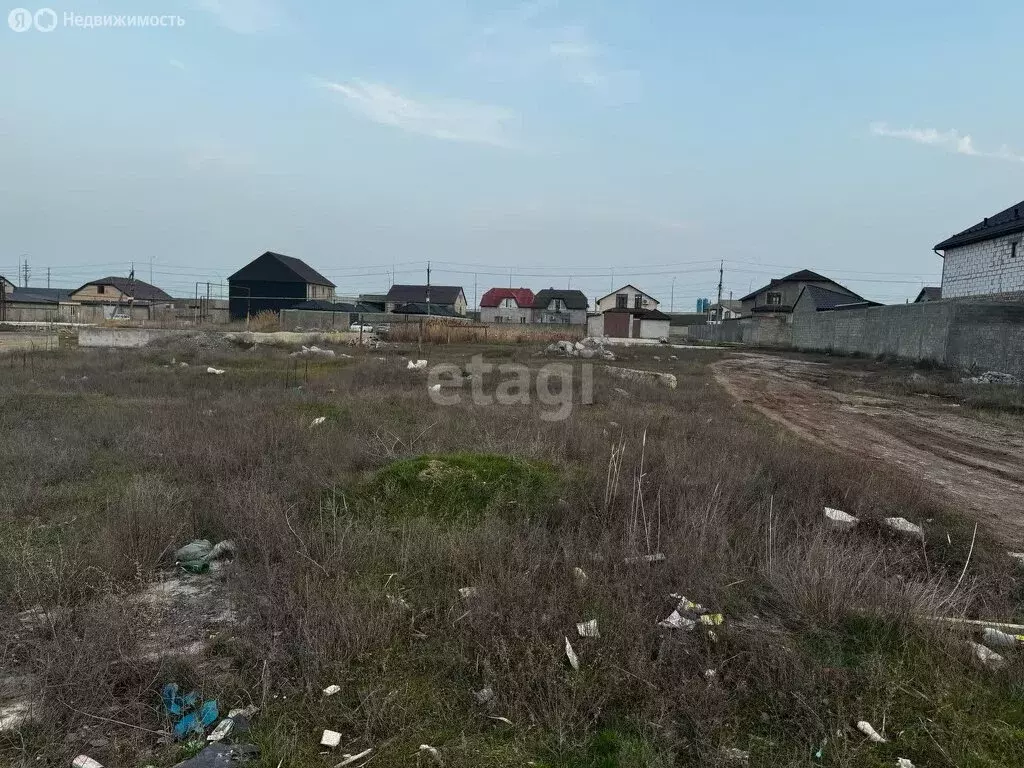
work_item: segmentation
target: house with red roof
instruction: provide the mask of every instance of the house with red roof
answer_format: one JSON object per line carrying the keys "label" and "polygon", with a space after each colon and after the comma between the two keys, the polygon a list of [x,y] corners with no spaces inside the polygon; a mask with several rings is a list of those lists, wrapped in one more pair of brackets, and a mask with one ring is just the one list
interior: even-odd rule
{"label": "house with red roof", "polygon": [[486,291],[480,299],[480,321],[487,323],[501,323],[524,324],[532,322],[533,307],[535,298],[533,291],[527,288],[499,288],[495,287]]}

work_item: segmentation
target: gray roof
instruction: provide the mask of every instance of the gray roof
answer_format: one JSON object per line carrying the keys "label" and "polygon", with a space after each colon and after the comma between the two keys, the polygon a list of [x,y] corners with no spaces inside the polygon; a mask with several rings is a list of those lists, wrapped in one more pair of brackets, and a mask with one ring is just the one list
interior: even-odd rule
{"label": "gray roof", "polygon": [[582,291],[575,289],[558,289],[550,288],[538,291],[535,295],[533,307],[537,309],[543,309],[547,308],[551,301],[558,298],[562,299],[567,309],[572,310],[585,310],[589,305],[588,299]]}
{"label": "gray roof", "polygon": [[860,297],[855,297],[848,294],[830,290],[816,285],[806,285],[797,300],[798,304],[804,293],[808,295],[817,311],[824,311],[847,308],[875,306],[880,306],[877,302],[865,300]]}
{"label": "gray roof", "polygon": [[[427,303],[427,285],[393,284],[386,296],[386,301],[405,304],[410,303]],[[430,305],[454,305],[460,294],[464,295],[462,286],[430,285],[429,290]]]}
{"label": "gray roof", "polygon": [[62,301],[67,301],[72,291],[68,289],[46,288],[21,288],[16,286],[12,292],[6,296],[6,301],[14,303],[27,303],[56,304]]}
{"label": "gray roof", "polygon": [[79,288],[75,292],[92,285],[112,285],[122,293],[136,300],[145,301],[169,301],[173,298],[161,289],[136,278],[120,277],[111,276],[88,282]]}
{"label": "gray roof", "polygon": [[393,314],[402,314],[427,315],[441,317],[460,317],[449,304],[438,304],[433,301],[433,286],[431,289],[432,296],[432,300],[429,305],[425,303],[418,302],[408,303],[396,306],[393,311]]}
{"label": "gray roof", "polygon": [[945,250],[1024,231],[1024,200],[992,216],[987,217],[980,222],[950,237],[934,246],[934,250]]}
{"label": "gray roof", "polygon": [[[777,279],[773,279],[766,285],[742,297],[739,301],[746,301],[752,299],[760,293],[764,291],[784,283],[795,282],[830,282],[836,285],[840,285],[833,280],[810,270],[805,269],[798,271]],[[850,295],[857,295],[850,291]],[[840,286],[847,290],[844,286]]]}
{"label": "gray roof", "polygon": [[926,301],[934,301],[941,300],[941,287],[937,286],[926,286],[921,289],[915,300],[915,303]]}

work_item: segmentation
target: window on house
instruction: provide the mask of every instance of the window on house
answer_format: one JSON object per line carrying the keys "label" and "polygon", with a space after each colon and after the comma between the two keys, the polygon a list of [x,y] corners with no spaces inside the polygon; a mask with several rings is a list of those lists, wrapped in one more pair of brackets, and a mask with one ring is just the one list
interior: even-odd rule
{"label": "window on house", "polygon": [[628,296],[625,294],[616,294],[616,308],[622,309],[628,307]]}
{"label": "window on house", "polygon": [[520,322],[521,324],[525,324],[526,322],[526,318],[525,316],[521,316],[520,318]]}
{"label": "window on house", "polygon": [[779,292],[769,292],[767,296],[766,304],[772,306],[778,306],[782,304],[782,294]]}
{"label": "window on house", "polygon": [[1020,242],[1019,240],[1015,240],[1011,242],[1011,247],[1010,258],[1016,258],[1018,255],[1019,246]]}
{"label": "window on house", "polygon": [[105,293],[105,286],[103,285],[98,285],[97,288],[97,294],[101,294]]}
{"label": "window on house", "polygon": [[551,311],[559,312],[564,311],[565,307],[564,300],[559,298],[560,299],[555,299],[551,302],[550,307]]}
{"label": "window on house", "polygon": [[639,293],[634,298],[634,309],[641,309],[643,304],[642,297]]}

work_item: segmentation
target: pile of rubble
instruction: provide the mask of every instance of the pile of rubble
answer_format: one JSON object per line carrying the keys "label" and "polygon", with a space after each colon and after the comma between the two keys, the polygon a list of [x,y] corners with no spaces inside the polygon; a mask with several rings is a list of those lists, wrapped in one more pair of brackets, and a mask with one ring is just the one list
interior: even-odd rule
{"label": "pile of rubble", "polygon": [[603,339],[595,337],[589,337],[577,342],[565,340],[558,341],[551,344],[545,349],[545,354],[572,357],[578,357],[584,359],[601,359],[610,361],[615,359],[614,353],[605,348]]}
{"label": "pile of rubble", "polygon": [[1010,386],[1021,386],[1021,380],[1012,374],[995,371],[987,371],[979,375],[963,379],[963,383],[980,384],[992,384]]}

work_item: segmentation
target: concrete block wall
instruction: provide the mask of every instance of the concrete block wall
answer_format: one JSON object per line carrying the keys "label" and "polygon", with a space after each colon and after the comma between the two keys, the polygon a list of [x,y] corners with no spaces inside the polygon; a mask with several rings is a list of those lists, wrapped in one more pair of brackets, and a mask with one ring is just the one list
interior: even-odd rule
{"label": "concrete block wall", "polygon": [[[942,299],[988,294],[1010,293],[1024,290],[1024,245],[1021,241],[1021,233],[1007,236],[944,251],[942,287]],[[1017,246],[1014,256],[1014,242]]]}
{"label": "concrete block wall", "polygon": [[930,361],[957,368],[995,370],[1024,377],[1024,302],[972,302],[942,300],[944,301],[798,314],[794,317],[792,343],[795,348],[851,354],[890,355],[916,361]]}

